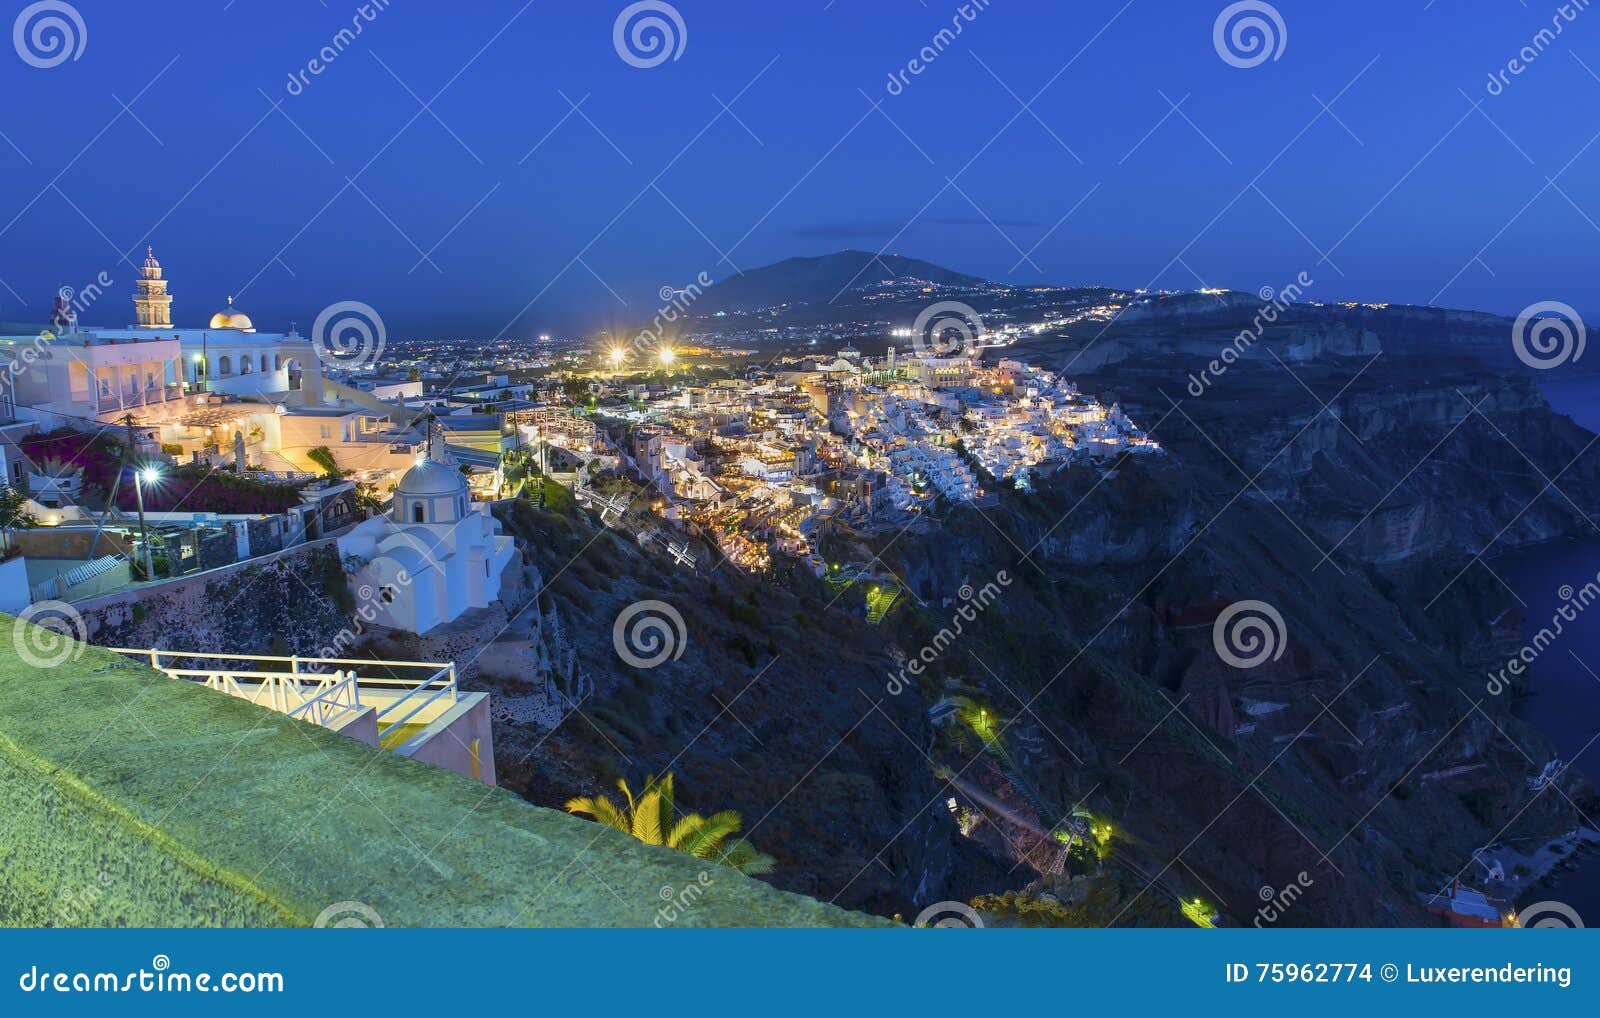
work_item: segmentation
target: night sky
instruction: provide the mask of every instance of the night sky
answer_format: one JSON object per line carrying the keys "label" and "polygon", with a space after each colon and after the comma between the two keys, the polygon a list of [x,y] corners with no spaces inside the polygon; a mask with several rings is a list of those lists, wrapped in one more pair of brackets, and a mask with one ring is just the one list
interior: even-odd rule
{"label": "night sky", "polygon": [[[1279,58],[1241,69],[1222,59],[1212,40],[1222,0],[991,0],[952,41],[933,40],[962,15],[952,0],[673,0],[686,29],[678,58],[647,69],[629,65],[612,44],[622,0],[430,3],[395,0],[293,95],[289,80],[360,15],[349,0],[248,0],[130,4],[79,0],[86,37],[79,58],[41,69],[0,48],[0,322],[41,322],[56,288],[110,275],[110,294],[82,316],[87,324],[126,325],[134,268],[151,242],[171,277],[178,325],[199,325],[232,293],[261,328],[306,327],[331,301],[364,300],[381,310],[393,338],[560,334],[643,321],[655,311],[662,287],[838,248],[886,249],[1002,281],[1277,289],[1307,271],[1313,298],[1430,303],[1510,313],[1538,300],[1561,300],[1600,314],[1600,8],[1582,11],[1494,96],[1488,81],[1559,16],[1553,1],[1277,0],[1285,32]],[[927,46],[937,57],[890,95],[889,80]],[[4,24],[28,5],[6,0]]]}

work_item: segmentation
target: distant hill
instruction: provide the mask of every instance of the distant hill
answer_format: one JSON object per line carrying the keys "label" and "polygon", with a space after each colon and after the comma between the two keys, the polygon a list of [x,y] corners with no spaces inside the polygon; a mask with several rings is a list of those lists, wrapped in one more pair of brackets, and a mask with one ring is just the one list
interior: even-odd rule
{"label": "distant hill", "polygon": [[896,278],[911,277],[950,286],[982,286],[987,280],[946,269],[927,262],[898,255],[881,255],[860,251],[842,251],[818,257],[798,257],[728,277],[707,290],[697,303],[695,313],[702,314],[720,311],[744,311],[787,303],[831,302],[841,290],[861,287]]}

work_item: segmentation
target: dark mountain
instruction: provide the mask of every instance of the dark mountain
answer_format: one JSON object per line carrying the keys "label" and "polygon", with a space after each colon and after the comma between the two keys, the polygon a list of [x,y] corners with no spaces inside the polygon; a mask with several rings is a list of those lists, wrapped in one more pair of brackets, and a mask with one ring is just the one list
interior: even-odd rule
{"label": "dark mountain", "polygon": [[924,261],[897,255],[879,255],[868,252],[848,250],[818,257],[796,257],[768,266],[737,274],[721,281],[707,291],[696,304],[697,315],[721,311],[743,311],[779,305],[809,302],[831,303],[841,292],[894,279],[910,277],[943,285],[966,287],[988,285],[988,281],[943,268]]}

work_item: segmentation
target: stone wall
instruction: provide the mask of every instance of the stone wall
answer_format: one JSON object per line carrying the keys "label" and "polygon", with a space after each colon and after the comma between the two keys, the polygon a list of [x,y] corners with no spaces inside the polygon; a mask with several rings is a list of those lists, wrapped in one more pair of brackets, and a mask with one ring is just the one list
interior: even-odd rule
{"label": "stone wall", "polygon": [[75,603],[85,622],[87,640],[103,646],[148,647],[175,650],[224,650],[235,653],[292,653],[313,656],[350,622],[343,606],[350,600],[335,545],[331,540],[304,545],[270,557]]}

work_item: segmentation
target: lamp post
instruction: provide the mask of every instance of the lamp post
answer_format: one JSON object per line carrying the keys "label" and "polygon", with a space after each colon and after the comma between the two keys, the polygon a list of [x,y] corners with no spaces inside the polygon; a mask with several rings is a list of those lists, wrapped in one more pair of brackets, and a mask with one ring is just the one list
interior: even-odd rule
{"label": "lamp post", "polygon": [[143,548],[146,579],[151,581],[155,580],[151,545],[146,524],[142,489],[144,484],[157,482],[161,474],[156,468],[147,466],[137,470],[134,477],[139,523]]}

